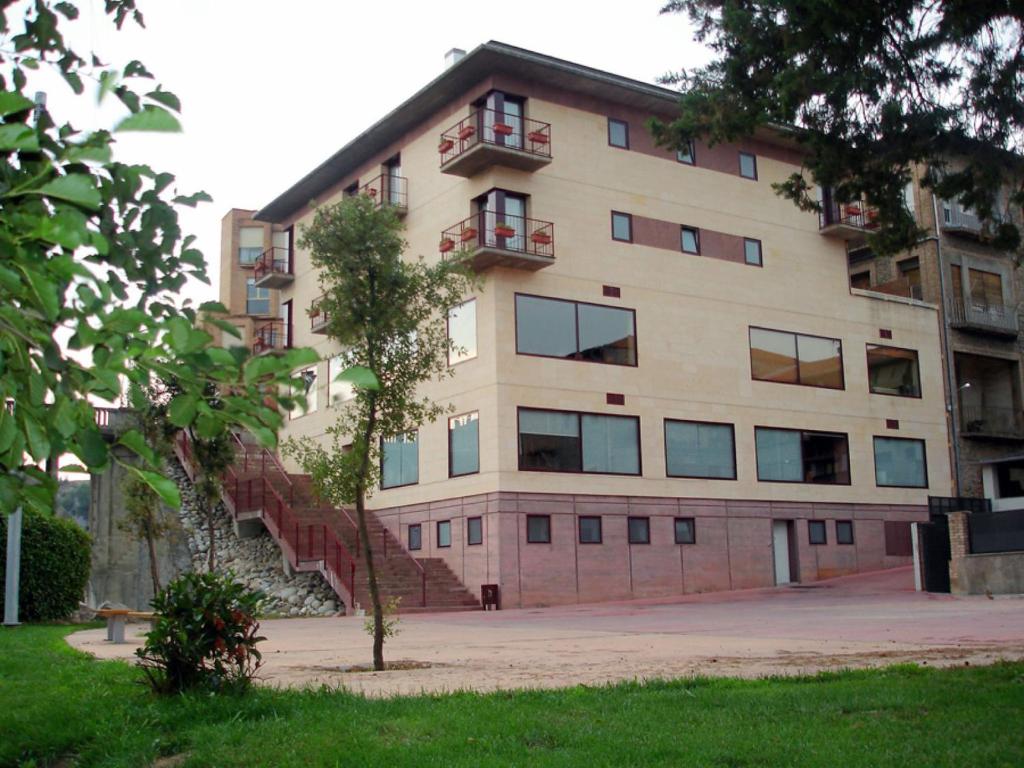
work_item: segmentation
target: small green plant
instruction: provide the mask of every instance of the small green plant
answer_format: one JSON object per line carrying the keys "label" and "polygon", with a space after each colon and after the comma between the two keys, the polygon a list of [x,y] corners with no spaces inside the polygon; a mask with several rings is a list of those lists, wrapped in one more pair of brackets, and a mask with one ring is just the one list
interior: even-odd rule
{"label": "small green plant", "polygon": [[[385,640],[388,640],[398,635],[400,631],[399,625],[401,620],[398,614],[402,598],[399,596],[392,596],[382,607],[383,618],[382,619],[382,633]],[[366,617],[364,624],[364,631],[373,638],[375,627],[374,617],[371,615]]]}
{"label": "small green plant", "polygon": [[263,594],[249,591],[229,576],[215,573],[187,573],[173,580],[154,599],[152,604],[156,615],[153,630],[147,634],[144,647],[136,651],[150,686],[158,693],[175,693],[199,688],[217,692],[244,692],[250,685],[262,663],[262,657],[255,645],[266,638],[256,636],[260,625],[254,616]]}

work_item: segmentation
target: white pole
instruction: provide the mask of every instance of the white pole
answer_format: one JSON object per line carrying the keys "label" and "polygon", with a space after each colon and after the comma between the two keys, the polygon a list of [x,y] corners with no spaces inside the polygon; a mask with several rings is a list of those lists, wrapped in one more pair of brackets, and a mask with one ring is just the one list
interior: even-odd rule
{"label": "white pole", "polygon": [[15,626],[19,625],[18,616],[19,589],[22,519],[22,510],[19,506],[16,511],[9,516],[7,522],[7,546],[5,588],[4,626]]}

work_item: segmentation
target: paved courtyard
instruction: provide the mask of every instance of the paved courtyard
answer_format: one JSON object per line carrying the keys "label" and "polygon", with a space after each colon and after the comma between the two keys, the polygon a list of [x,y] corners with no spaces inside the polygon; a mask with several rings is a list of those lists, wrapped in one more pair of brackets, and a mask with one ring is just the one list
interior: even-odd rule
{"label": "paved courtyard", "polygon": [[[373,695],[408,694],[466,689],[485,690],[594,684],[624,680],[701,675],[753,676],[808,673],[824,669],[879,666],[902,662],[948,666],[1024,658],[1024,598],[957,597],[913,592],[910,568],[798,586],[630,602],[490,612],[415,614],[402,617],[399,635],[385,646],[386,660],[416,662],[430,666],[379,673],[344,671],[348,667],[367,664],[372,656],[361,618],[280,619],[263,621],[264,683],[272,685],[336,684]],[[89,630],[70,635],[69,643],[100,658],[131,658],[142,640],[137,636],[122,646],[105,641],[105,630]]]}

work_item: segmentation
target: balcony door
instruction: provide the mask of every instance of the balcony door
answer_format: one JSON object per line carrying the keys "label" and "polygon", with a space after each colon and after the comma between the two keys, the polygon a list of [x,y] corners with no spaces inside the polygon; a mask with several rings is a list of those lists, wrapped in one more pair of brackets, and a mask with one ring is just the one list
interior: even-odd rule
{"label": "balcony door", "polygon": [[381,200],[393,206],[402,206],[401,193],[401,176],[402,176],[400,155],[397,155],[386,162],[385,169],[385,190]]}
{"label": "balcony door", "polygon": [[492,190],[476,201],[481,218],[485,245],[517,251],[525,251],[526,239],[526,196],[510,193],[503,190]]}
{"label": "balcony door", "polygon": [[523,149],[523,129],[524,103],[522,99],[510,96],[498,91],[493,91],[486,97],[484,115],[484,132],[485,140],[498,145],[516,149]]}

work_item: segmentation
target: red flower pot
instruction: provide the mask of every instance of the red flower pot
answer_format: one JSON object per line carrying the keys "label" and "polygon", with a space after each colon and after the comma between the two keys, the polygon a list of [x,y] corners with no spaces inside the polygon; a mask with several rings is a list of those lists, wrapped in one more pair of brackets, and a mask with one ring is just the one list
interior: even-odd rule
{"label": "red flower pot", "polygon": [[461,240],[464,242],[472,240],[477,237],[477,230],[474,228],[465,228],[461,234]]}
{"label": "red flower pot", "polygon": [[549,234],[541,232],[536,232],[531,235],[531,239],[533,243],[538,244],[548,245],[552,242],[552,238]]}
{"label": "red flower pot", "polygon": [[454,141],[450,139],[445,139],[439,144],[438,149],[439,153],[444,154],[451,150],[454,146]]}
{"label": "red flower pot", "polygon": [[515,236],[516,232],[514,228],[505,226],[499,226],[501,225],[495,227],[495,234],[500,237],[510,238]]}
{"label": "red flower pot", "polygon": [[473,136],[476,131],[475,127],[471,126],[466,126],[459,131],[458,136],[459,140],[465,140]]}
{"label": "red flower pot", "polygon": [[452,239],[447,238],[442,240],[439,247],[441,253],[446,253],[454,249],[455,243]]}
{"label": "red flower pot", "polygon": [[494,123],[493,129],[495,134],[505,136],[513,134],[513,127],[510,125],[502,123]]}
{"label": "red flower pot", "polygon": [[538,131],[533,131],[528,134],[528,138],[531,143],[540,144],[546,144],[550,141],[548,135],[542,132]]}

